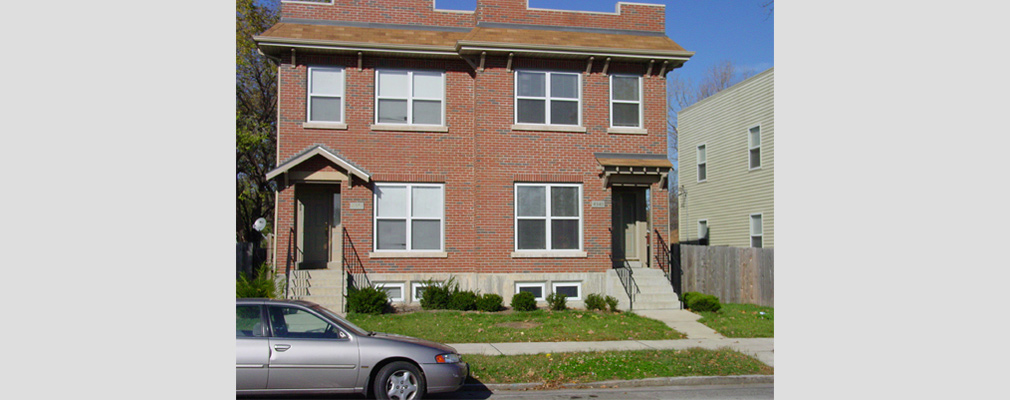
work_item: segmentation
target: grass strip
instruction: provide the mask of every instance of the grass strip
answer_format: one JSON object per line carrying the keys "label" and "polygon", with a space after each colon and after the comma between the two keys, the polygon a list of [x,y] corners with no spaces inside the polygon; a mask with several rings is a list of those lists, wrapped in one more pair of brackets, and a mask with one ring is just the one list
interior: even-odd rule
{"label": "grass strip", "polygon": [[349,314],[348,320],[367,330],[406,335],[444,343],[542,342],[575,341],[648,340],[683,339],[687,336],[670,328],[661,322],[631,313],[615,313],[579,310],[551,311],[538,310],[530,312],[496,312],[425,311],[381,315]]}
{"label": "grass strip", "polygon": [[586,352],[503,356],[465,355],[464,360],[470,364],[472,383],[516,383],[545,382],[545,386],[554,386],[567,383],[584,383],[609,380],[627,380],[660,377],[750,375],[773,375],[774,369],[749,356],[730,349],[713,350],[697,348],[682,350],[654,350]]}
{"label": "grass strip", "polygon": [[718,312],[695,312],[703,317],[697,321],[727,337],[734,338],[774,338],[774,308],[747,304],[724,303]]}

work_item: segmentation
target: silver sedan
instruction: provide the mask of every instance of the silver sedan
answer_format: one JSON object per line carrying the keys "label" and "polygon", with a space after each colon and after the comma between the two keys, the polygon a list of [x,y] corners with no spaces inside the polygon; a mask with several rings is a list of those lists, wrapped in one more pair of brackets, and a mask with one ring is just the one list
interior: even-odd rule
{"label": "silver sedan", "polygon": [[469,373],[469,367],[452,347],[425,340],[404,336],[365,331],[323,307],[311,302],[262,299],[237,299],[236,388],[238,394],[305,393],[357,393],[382,399],[419,400],[427,393],[450,392],[461,387]]}

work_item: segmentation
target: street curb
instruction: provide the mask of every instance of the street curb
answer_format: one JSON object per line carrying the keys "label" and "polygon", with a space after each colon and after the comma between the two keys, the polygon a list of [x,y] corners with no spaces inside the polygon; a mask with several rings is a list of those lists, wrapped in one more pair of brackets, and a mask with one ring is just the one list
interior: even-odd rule
{"label": "street curb", "polygon": [[[774,375],[741,375],[739,376],[705,376],[683,377],[663,377],[634,380],[618,380],[564,384],[555,389],[617,388],[628,387],[673,386],[722,385],[755,384],[774,384]],[[532,383],[496,384],[466,384],[461,387],[460,391],[500,391],[542,389],[544,382],[536,382]]]}

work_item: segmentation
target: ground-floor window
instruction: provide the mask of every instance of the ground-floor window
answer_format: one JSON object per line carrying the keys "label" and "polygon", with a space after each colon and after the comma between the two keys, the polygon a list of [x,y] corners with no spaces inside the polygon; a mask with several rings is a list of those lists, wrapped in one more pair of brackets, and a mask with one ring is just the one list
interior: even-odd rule
{"label": "ground-floor window", "polygon": [[515,183],[515,250],[582,250],[582,184],[549,184]]}
{"label": "ground-floor window", "polygon": [[532,293],[537,301],[545,301],[545,286],[546,286],[544,282],[518,282],[515,284],[516,288],[516,293],[527,292]]}
{"label": "ground-floor window", "polygon": [[750,214],[750,229],[751,247],[760,248],[762,247],[763,231],[763,227],[762,214]]}
{"label": "ground-floor window", "polygon": [[374,247],[376,251],[442,251],[444,243],[444,184],[392,183],[376,183],[374,194]]}
{"label": "ground-floor window", "polygon": [[388,301],[401,302],[405,300],[404,295],[405,287],[404,283],[379,282],[375,284],[375,287],[386,292]]}
{"label": "ground-floor window", "polygon": [[552,292],[564,295],[568,300],[581,300],[581,282],[552,282]]}

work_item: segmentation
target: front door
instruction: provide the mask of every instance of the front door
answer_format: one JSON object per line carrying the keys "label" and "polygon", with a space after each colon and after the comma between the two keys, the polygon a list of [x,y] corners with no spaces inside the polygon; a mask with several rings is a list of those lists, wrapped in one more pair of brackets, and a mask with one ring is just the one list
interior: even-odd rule
{"label": "front door", "polygon": [[298,239],[298,247],[300,253],[298,269],[307,269],[327,268],[327,262],[340,262],[341,238],[341,230],[339,213],[340,207],[340,199],[339,186],[335,185],[313,184],[301,184],[296,188]]}
{"label": "front door", "polygon": [[642,267],[647,265],[648,225],[646,199],[646,188],[613,188],[613,213],[612,217],[613,225],[612,230],[613,234],[612,247],[615,263],[627,264],[632,267]]}

